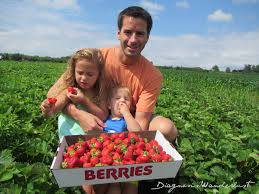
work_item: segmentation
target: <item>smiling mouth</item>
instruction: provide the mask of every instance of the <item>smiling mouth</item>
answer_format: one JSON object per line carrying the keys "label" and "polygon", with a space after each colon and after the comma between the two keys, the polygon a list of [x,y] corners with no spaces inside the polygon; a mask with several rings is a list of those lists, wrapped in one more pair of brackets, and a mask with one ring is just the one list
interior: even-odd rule
{"label": "smiling mouth", "polygon": [[128,47],[130,46],[127,47],[129,51],[134,51],[132,52],[137,51],[138,47]]}

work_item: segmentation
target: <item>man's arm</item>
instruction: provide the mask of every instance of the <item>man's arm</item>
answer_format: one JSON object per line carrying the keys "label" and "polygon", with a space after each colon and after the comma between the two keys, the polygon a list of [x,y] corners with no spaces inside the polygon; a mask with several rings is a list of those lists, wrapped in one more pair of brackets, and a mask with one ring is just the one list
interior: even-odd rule
{"label": "man's arm", "polygon": [[54,84],[49,90],[47,94],[47,97],[56,97],[58,94],[60,90],[60,88],[65,86],[64,77],[65,73],[62,74],[62,75]]}
{"label": "man's arm", "polygon": [[149,128],[149,124],[151,120],[152,116],[152,113],[150,112],[136,112],[135,117],[135,119],[139,124],[143,131],[144,130],[148,130]]}

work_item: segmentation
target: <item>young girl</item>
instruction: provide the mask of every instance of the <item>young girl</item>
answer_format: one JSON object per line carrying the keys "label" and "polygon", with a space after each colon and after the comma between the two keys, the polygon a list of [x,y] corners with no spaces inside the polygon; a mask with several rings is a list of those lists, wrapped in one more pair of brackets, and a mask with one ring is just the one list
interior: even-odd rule
{"label": "young girl", "polygon": [[[108,113],[106,106],[106,88],[104,83],[103,63],[100,51],[96,49],[80,49],[70,58],[68,68],[65,73],[63,77],[65,84],[59,86],[59,90],[52,100],[46,99],[42,102],[41,107],[42,113],[46,116],[50,116],[58,112],[61,112],[67,103],[71,102],[75,104],[78,108],[85,110],[103,120],[107,117]],[[62,112],[58,118],[58,130],[59,138],[66,135],[76,135],[85,134],[85,131],[80,127],[79,123],[69,116],[63,113]],[[94,194],[93,187],[90,185],[83,185],[83,190],[88,194]]]}
{"label": "young girl", "polygon": [[[134,118],[130,112],[132,98],[130,90],[126,87],[118,86],[113,88],[109,94],[108,99],[108,107],[110,111],[110,115],[105,123],[106,127],[104,129],[105,132],[113,133],[117,133],[125,131],[141,131],[141,128],[137,121]],[[110,184],[96,185],[94,186],[96,194],[122,194],[120,193],[127,194],[134,194],[138,193],[138,181],[133,182],[115,183]]]}
{"label": "young girl", "polygon": [[[80,49],[70,58],[68,68],[63,76],[64,84],[59,86],[59,90],[56,96],[53,96],[57,99],[56,103],[51,103],[50,99],[46,99],[41,103],[41,108],[43,115],[50,116],[58,112],[62,111],[65,106],[70,102],[74,104],[79,108],[88,112],[94,115],[103,120],[107,117],[108,112],[106,106],[106,88],[104,83],[103,63],[100,51],[96,49]],[[79,123],[69,116],[63,113],[62,112],[58,119],[58,128],[59,138],[65,135],[76,135],[85,134],[85,131],[80,127]]]}

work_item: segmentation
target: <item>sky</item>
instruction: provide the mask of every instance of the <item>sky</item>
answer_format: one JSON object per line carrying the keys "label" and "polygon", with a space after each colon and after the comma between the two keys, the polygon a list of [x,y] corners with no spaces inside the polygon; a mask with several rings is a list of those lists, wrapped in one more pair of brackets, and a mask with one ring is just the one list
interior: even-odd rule
{"label": "sky", "polygon": [[28,55],[32,55],[58,57],[72,55],[77,49],[89,47],[97,48],[110,47],[120,44],[117,38],[117,16],[120,11],[129,6],[135,5],[143,7],[151,13],[153,20],[153,27],[147,44],[142,54],[156,65],[163,66],[168,66],[199,67],[207,69],[211,69],[213,65],[218,65],[224,71],[228,66],[232,69],[242,69],[245,64],[259,65],[259,0],[146,0],[32,0],[0,0],[0,53],[20,53]]}

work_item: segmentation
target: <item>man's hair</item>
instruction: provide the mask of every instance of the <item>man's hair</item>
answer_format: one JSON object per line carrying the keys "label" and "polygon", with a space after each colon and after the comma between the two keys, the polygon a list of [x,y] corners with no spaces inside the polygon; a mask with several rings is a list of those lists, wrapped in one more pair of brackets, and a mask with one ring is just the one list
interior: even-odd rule
{"label": "man's hair", "polygon": [[144,9],[142,7],[136,6],[132,6],[130,7],[129,7],[120,12],[120,14],[118,16],[118,29],[121,30],[123,22],[123,17],[126,16],[137,18],[140,18],[147,22],[147,32],[148,36],[149,36],[152,26],[152,18],[150,14]]}

